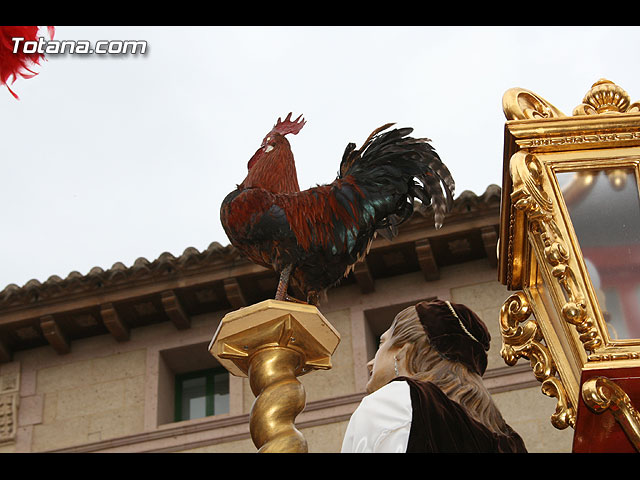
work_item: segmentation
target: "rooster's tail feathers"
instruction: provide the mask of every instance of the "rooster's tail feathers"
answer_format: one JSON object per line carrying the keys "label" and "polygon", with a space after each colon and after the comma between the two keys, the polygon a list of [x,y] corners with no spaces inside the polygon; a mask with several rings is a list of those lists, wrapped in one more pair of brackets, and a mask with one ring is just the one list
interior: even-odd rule
{"label": "rooster's tail feathers", "polygon": [[450,172],[431,145],[429,139],[417,139],[409,136],[414,129],[408,127],[384,131],[394,124],[389,123],[373,131],[359,150],[351,142],[345,149],[339,172],[340,177],[352,176],[358,184],[376,188],[366,188],[370,192],[377,190],[381,196],[387,196],[387,202],[375,202],[388,205],[390,209],[377,226],[378,232],[386,238],[394,237],[398,226],[413,214],[413,200],[418,199],[422,204],[421,208],[425,209],[429,206],[433,207],[435,227],[440,229],[446,213],[452,208],[455,183]]}

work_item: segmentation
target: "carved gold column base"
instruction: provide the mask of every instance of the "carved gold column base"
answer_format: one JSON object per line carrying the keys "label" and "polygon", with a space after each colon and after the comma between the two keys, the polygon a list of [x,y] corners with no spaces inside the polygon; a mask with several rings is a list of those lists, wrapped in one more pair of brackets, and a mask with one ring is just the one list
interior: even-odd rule
{"label": "carved gold column base", "polygon": [[305,408],[305,391],[297,377],[315,370],[331,369],[331,357],[340,340],[339,334],[323,316],[315,306],[275,300],[268,300],[230,313],[223,318],[209,346],[210,353],[233,375],[248,377],[252,391],[256,397],[250,416],[250,428],[252,439],[259,452],[288,453],[303,453],[308,451],[307,443],[294,424],[295,417]]}
{"label": "carved gold column base", "polygon": [[582,388],[582,398],[589,409],[595,413],[602,413],[607,410],[611,412],[616,420],[621,426],[627,437],[637,451],[640,452],[640,414],[633,406],[629,397],[620,386],[605,377],[595,377],[584,382]]}

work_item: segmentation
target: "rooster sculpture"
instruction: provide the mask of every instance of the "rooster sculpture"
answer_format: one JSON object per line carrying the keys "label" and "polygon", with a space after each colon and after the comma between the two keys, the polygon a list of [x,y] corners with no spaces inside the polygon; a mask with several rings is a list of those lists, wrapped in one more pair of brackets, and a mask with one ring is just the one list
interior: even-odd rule
{"label": "rooster sculpture", "polygon": [[337,178],[331,183],[300,191],[293,154],[286,135],[299,133],[306,122],[301,116],[293,121],[290,112],[283,121],[279,118],[248,163],[248,174],[242,183],[225,198],[221,206],[221,222],[232,244],[252,261],[276,271],[280,276],[275,299],[297,301],[287,291],[290,283],[305,295],[307,303],[316,305],[326,290],[339,283],[368,252],[372,241],[378,233],[389,239],[397,235],[397,227],[411,216],[414,210],[414,199],[420,200],[420,208],[433,207],[436,228],[440,228],[446,212],[451,208],[455,186],[452,176],[427,139],[411,138],[412,128],[391,128],[394,124],[390,123],[374,130],[359,149],[351,142],[344,151]]}

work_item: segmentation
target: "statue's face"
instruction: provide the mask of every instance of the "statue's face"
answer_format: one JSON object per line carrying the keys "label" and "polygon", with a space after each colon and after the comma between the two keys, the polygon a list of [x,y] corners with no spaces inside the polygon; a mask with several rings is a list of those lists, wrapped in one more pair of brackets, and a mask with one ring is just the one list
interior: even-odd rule
{"label": "statue's face", "polygon": [[[396,360],[393,358],[399,353],[400,348],[396,346],[392,347],[390,341],[391,331],[387,330],[382,335],[380,339],[380,345],[373,360],[366,364],[370,372],[370,377],[366,387],[367,393],[372,393],[388,383],[397,376],[395,370]],[[397,364],[400,376],[405,373],[402,367],[402,363],[399,358]]]}

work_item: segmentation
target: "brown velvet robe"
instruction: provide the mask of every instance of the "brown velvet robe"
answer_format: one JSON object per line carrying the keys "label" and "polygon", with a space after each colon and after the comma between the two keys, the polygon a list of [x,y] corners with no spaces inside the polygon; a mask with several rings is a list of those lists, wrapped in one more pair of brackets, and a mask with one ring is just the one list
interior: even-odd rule
{"label": "brown velvet robe", "polygon": [[432,383],[419,381],[405,377],[399,377],[394,380],[406,380],[410,387],[413,416],[407,449],[407,453],[526,453],[527,451],[523,441],[519,435],[509,427],[510,434],[506,435],[494,433],[482,424],[471,418],[461,406],[447,397],[445,393]]}

